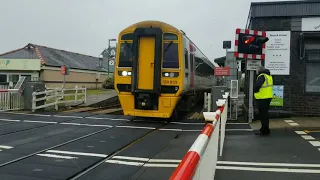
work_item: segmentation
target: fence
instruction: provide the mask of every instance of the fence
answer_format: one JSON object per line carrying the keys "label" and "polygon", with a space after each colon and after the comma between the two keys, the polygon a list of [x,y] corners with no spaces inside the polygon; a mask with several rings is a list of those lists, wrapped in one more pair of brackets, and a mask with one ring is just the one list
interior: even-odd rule
{"label": "fence", "polygon": [[23,105],[23,99],[19,90],[15,89],[1,89],[3,88],[7,88],[7,86],[1,86],[0,89],[0,111],[18,110],[22,109]]}
{"label": "fence", "polygon": [[[46,108],[47,107],[54,106],[56,111],[57,109],[58,111],[58,105],[60,104],[73,103],[86,103],[86,92],[87,92],[86,88],[80,88],[76,87],[72,89],[67,89],[59,88],[46,90],[42,92],[33,92],[32,95],[32,110],[33,112],[38,109]],[[40,101],[45,101],[45,103],[41,103],[44,105],[38,105]],[[69,101],[66,97],[70,97],[71,96],[75,98],[73,100],[71,97]],[[73,93],[69,93],[73,91],[75,92]]]}
{"label": "fence", "polygon": [[[171,176],[169,180],[179,180],[202,179],[200,180],[214,179],[215,172],[218,155],[219,145],[219,136],[220,138],[220,156],[222,155],[223,147],[225,132],[225,125],[227,120],[228,104],[229,93],[225,93],[223,96],[223,99],[219,99],[216,103],[218,108],[215,112],[203,112],[205,119],[207,123],[203,130],[191,147]],[[220,124],[221,126],[221,132],[220,129]],[[220,136],[218,135],[220,131]]]}

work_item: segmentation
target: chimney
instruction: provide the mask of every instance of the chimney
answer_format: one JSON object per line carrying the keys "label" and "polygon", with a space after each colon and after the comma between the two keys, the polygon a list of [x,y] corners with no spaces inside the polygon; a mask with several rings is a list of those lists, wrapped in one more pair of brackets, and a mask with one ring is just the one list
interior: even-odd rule
{"label": "chimney", "polygon": [[99,57],[99,67],[102,68],[102,66],[103,56],[101,54]]}

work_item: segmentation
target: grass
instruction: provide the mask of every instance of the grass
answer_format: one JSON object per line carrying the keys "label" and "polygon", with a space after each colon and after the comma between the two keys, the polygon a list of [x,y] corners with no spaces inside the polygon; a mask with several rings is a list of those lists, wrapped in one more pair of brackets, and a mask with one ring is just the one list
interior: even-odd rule
{"label": "grass", "polygon": [[[111,90],[99,89],[91,89],[87,90],[87,96],[93,95],[97,95],[106,93],[106,92]],[[75,96],[74,95],[70,96],[72,95],[68,96],[66,96],[64,97],[64,101],[68,101],[75,100]],[[66,94],[73,94],[76,92],[73,90],[68,90],[63,92]],[[54,102],[54,98],[53,98],[46,100],[46,104],[48,104]],[[79,100],[83,98],[83,95],[79,95],[77,96],[78,100]],[[79,91],[79,93],[82,93],[82,91]]]}

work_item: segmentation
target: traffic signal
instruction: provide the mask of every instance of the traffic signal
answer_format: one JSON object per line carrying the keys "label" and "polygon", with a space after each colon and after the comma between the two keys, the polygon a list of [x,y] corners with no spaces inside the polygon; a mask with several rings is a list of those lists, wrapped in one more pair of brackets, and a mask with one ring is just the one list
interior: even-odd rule
{"label": "traffic signal", "polygon": [[261,55],[262,53],[263,44],[267,42],[269,40],[268,37],[264,37],[257,35],[253,35],[239,34],[238,49],[238,53],[249,54],[256,54]]}
{"label": "traffic signal", "polygon": [[251,30],[245,29],[238,29],[236,30],[235,49],[235,57],[239,58],[260,59],[264,59],[265,57],[265,43],[269,40],[266,36],[266,32],[262,31]]}

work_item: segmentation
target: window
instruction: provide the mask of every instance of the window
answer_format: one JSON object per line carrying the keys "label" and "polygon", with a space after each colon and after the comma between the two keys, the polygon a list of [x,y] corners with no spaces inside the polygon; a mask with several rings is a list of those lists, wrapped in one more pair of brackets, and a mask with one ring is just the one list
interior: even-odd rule
{"label": "window", "polygon": [[189,51],[185,50],[185,68],[188,69],[188,52]]}
{"label": "window", "polygon": [[119,61],[119,65],[117,66],[122,67],[132,67],[132,43],[126,42],[128,43],[121,43],[120,52]]}
{"label": "window", "polygon": [[9,82],[17,83],[19,80],[19,75],[9,75]]}
{"label": "window", "polygon": [[319,72],[320,66],[320,39],[314,39],[314,38],[311,40],[307,40],[305,44],[305,49],[306,69],[306,92],[320,92],[320,70]]}
{"label": "window", "polygon": [[0,74],[0,83],[8,82],[7,81],[7,75],[3,74]]}
{"label": "window", "polygon": [[169,43],[163,43],[164,54],[163,57],[163,68],[179,68],[178,48],[178,43],[175,43],[171,42]]}

